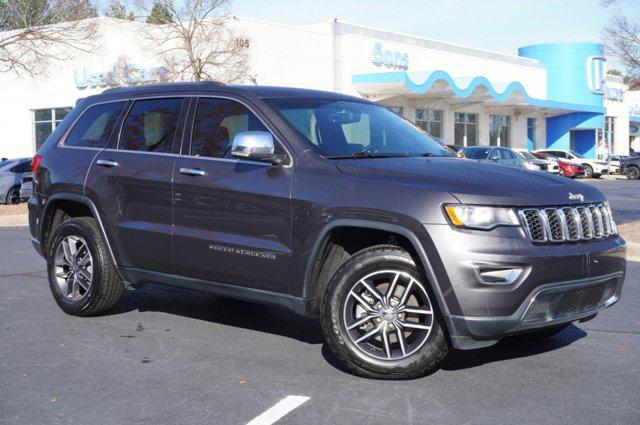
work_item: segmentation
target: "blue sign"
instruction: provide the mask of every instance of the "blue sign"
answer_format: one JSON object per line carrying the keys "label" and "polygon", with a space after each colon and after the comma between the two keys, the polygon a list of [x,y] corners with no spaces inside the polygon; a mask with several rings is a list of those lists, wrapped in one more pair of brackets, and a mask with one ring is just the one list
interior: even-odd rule
{"label": "blue sign", "polygon": [[385,50],[382,43],[378,42],[374,44],[372,52],[373,57],[372,61],[377,66],[384,66],[388,68],[408,69],[409,65],[409,54],[397,51]]}
{"label": "blue sign", "polygon": [[635,125],[631,125],[629,128],[631,134],[635,134],[639,132],[640,128],[639,127]]}
{"label": "blue sign", "polygon": [[99,87],[126,85],[132,85],[151,82],[164,81],[167,71],[165,67],[140,67],[130,64],[126,64],[122,74],[124,74],[123,81],[118,81],[118,71],[115,66],[110,70],[102,72],[89,72],[84,67],[81,71],[73,70],[75,86],[79,89],[84,89],[88,87],[94,88]]}

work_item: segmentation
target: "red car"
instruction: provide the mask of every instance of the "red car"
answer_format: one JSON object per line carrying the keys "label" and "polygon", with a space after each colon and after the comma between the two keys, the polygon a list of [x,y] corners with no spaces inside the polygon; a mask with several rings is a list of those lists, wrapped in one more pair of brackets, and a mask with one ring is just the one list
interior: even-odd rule
{"label": "red car", "polygon": [[575,178],[583,176],[585,172],[584,166],[574,163],[558,160],[558,164],[560,168],[560,173],[564,176],[570,178]]}

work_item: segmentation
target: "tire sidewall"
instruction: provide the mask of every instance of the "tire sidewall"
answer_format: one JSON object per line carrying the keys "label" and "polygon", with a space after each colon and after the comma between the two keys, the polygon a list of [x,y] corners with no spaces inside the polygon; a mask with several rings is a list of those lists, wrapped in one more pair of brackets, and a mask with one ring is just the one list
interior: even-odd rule
{"label": "tire sidewall", "polygon": [[584,165],[585,169],[585,173],[584,177],[587,178],[593,178],[594,174],[594,172],[593,168],[589,165]]}
{"label": "tire sidewall", "polygon": [[[5,201],[6,206],[7,205],[18,205],[20,202],[19,188],[17,187],[12,187],[7,193]],[[13,203],[11,200],[12,194],[15,194],[13,193],[17,193],[18,197],[17,202]]]}
{"label": "tire sidewall", "polygon": [[640,168],[632,166],[630,166],[626,171],[626,175],[628,179],[633,180],[640,178]]}
{"label": "tire sidewall", "polygon": [[[57,303],[66,313],[73,314],[81,314],[90,307],[95,298],[95,294],[99,291],[102,270],[100,266],[101,262],[98,256],[98,251],[92,230],[81,222],[76,220],[71,220],[62,224],[56,231],[52,240],[54,242],[49,245],[47,259],[47,269],[50,288]],[[92,259],[93,272],[91,284],[87,294],[81,299],[77,301],[70,300],[63,295],[54,277],[53,269],[55,261],[55,253],[57,248],[62,241],[66,236],[77,236],[82,238],[86,243],[90,252]]]}
{"label": "tire sidewall", "polygon": [[[399,377],[393,375],[415,374],[442,357],[441,352],[447,348],[447,344],[437,305],[430,287],[425,279],[417,270],[414,262],[408,254],[399,250],[387,250],[366,254],[362,257],[354,256],[338,270],[329,284],[323,300],[322,313],[323,328],[333,344],[334,348],[358,367],[370,373],[380,375],[375,377]],[[418,350],[406,358],[393,361],[386,361],[365,355],[349,338],[343,318],[344,304],[354,283],[368,274],[385,269],[390,269],[402,271],[423,283],[431,302],[431,306],[435,314],[431,333],[428,338]]]}

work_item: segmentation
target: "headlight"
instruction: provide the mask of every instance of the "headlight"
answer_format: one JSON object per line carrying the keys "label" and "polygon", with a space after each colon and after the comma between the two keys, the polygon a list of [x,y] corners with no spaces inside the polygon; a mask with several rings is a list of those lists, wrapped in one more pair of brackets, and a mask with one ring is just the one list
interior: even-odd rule
{"label": "headlight", "polygon": [[510,208],[506,208],[485,206],[478,206],[457,204],[455,205],[445,205],[445,211],[447,216],[452,224],[457,227],[461,227],[488,230],[492,229],[498,226],[519,226],[520,224],[516,214],[514,210]]}

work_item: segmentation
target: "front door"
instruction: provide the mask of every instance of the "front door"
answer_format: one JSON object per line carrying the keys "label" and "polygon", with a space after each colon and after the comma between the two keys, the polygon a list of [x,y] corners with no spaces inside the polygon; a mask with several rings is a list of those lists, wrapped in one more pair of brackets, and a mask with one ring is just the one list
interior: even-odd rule
{"label": "front door", "polygon": [[103,150],[95,159],[89,174],[85,193],[96,205],[109,235],[120,266],[169,273],[173,273],[173,261],[171,253],[171,236],[172,220],[171,203],[172,187],[171,180],[181,136],[180,126],[181,112],[187,102],[183,96],[163,98],[139,98],[134,101],[122,125],[119,140],[112,148]]}
{"label": "front door", "polygon": [[[174,183],[174,217],[173,244],[176,272],[180,275],[217,282],[253,287],[265,290],[287,293],[291,226],[291,206],[290,195],[293,171],[290,166],[274,166],[268,163],[238,160],[231,156],[230,150],[233,137],[241,131],[269,131],[261,119],[238,99],[202,97],[193,102],[194,107],[188,120],[191,128],[190,137],[184,137],[182,154],[176,162],[173,175]],[[279,144],[280,153],[285,152]]]}

